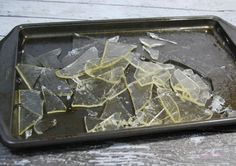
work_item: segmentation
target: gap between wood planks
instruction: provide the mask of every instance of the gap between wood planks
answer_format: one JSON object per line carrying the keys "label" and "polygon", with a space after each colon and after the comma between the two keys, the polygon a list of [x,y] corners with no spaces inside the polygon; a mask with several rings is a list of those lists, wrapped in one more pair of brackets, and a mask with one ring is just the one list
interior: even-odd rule
{"label": "gap between wood planks", "polygon": [[[145,2],[144,0],[140,0],[134,1],[134,4],[130,4],[131,0],[123,1],[119,0],[115,1],[99,0],[95,0],[92,2],[88,0],[81,0],[79,1],[71,0],[67,3],[63,0],[41,0],[37,1],[27,0],[17,0],[12,1],[0,1],[0,22],[2,26],[0,28],[0,35],[4,36],[15,26],[22,23],[45,22],[75,21],[82,20],[112,19],[123,18],[134,18],[157,17],[180,16],[203,15],[216,15],[221,17],[234,24],[236,24],[236,17],[235,12],[231,12],[231,5],[223,5],[221,11],[228,11],[226,12],[219,12],[219,6],[215,5],[214,7],[210,2],[208,6],[212,6],[213,9],[218,11],[218,12],[213,11],[208,11],[204,9],[201,11],[191,9],[197,1],[193,0],[185,4],[176,4],[174,5],[178,7],[182,6],[186,7],[186,10],[170,7],[175,3],[169,3],[180,1],[178,0],[168,0],[161,3],[160,5],[168,7],[158,7],[151,10],[146,6],[150,6],[153,0]],[[156,0],[152,7],[158,5]],[[134,7],[139,6],[141,7]],[[67,12],[72,11],[74,12]]]}
{"label": "gap between wood planks", "polygon": [[62,3],[83,4],[101,5],[108,6],[122,6],[126,7],[147,8],[153,8],[168,9],[181,10],[190,11],[194,11],[223,12],[236,12],[235,8],[230,4],[235,4],[235,1],[231,0],[225,0],[223,3],[219,1],[213,1],[209,2],[204,0],[189,0],[184,2],[181,0],[167,0],[163,1],[160,3],[157,1],[151,0],[147,1],[143,0],[135,0],[137,1],[129,0],[124,1],[122,0],[111,1],[109,0],[92,0],[94,1],[86,0],[35,0],[15,0],[18,1],[28,1],[47,2]]}

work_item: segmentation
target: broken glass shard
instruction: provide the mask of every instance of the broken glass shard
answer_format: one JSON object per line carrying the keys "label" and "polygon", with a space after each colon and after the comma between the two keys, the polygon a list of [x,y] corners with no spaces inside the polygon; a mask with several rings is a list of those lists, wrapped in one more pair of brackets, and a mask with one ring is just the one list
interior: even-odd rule
{"label": "broken glass shard", "polygon": [[140,63],[140,54],[136,53],[132,53],[132,52],[125,57],[125,58],[133,67],[138,68]]}
{"label": "broken glass shard", "polygon": [[112,83],[116,83],[124,74],[124,70],[126,69],[129,64],[129,62],[122,58],[123,59],[116,60],[109,63],[103,64],[101,65],[97,63],[98,61],[98,59],[90,61],[87,62],[85,66],[85,73],[90,76],[95,78],[104,79],[104,80]]}
{"label": "broken glass shard", "polygon": [[179,108],[180,112],[181,120],[180,122],[184,122],[199,121],[210,119],[213,115],[213,112],[209,110],[209,111],[204,107],[198,105],[189,101],[184,101],[178,96],[171,95],[177,104]]}
{"label": "broken glass shard", "polygon": [[92,132],[96,125],[97,125],[103,121],[104,120],[98,119],[100,118],[86,116],[84,118],[85,127],[87,132]]}
{"label": "broken glass shard", "polygon": [[19,90],[19,102],[23,108],[24,108],[28,111],[30,111],[35,114],[39,116],[42,116],[43,114],[43,105],[40,95],[40,91],[32,90]]}
{"label": "broken glass shard", "polygon": [[72,91],[70,87],[67,83],[66,80],[62,79],[57,77],[55,73],[55,70],[51,69],[46,69],[44,70],[43,70],[40,76],[39,81],[40,85],[42,86],[42,85],[46,87],[46,88],[50,90],[54,93],[59,96],[66,96],[70,95],[71,96],[73,92]]}
{"label": "broken glass shard", "polygon": [[66,107],[65,105],[59,97],[55,95],[52,91],[48,89],[44,86],[42,86],[42,91],[45,103],[44,106],[45,104],[45,110],[47,113],[48,114],[60,112],[66,112]]}
{"label": "broken glass shard", "polygon": [[27,53],[23,53],[22,58],[22,64],[27,64],[36,66],[40,66],[41,65],[36,57],[34,57],[31,55]]}
{"label": "broken glass shard", "polygon": [[118,35],[111,38],[108,39],[109,42],[118,42],[119,40],[119,36]]}
{"label": "broken glass shard", "polygon": [[160,47],[158,46],[163,46],[167,43],[166,42],[153,39],[143,38],[139,38],[140,42],[145,46],[149,48]]}
{"label": "broken glass shard", "polygon": [[157,61],[159,57],[159,50],[154,49],[145,47],[146,46],[143,46],[143,50],[147,52],[150,56],[150,60]]}
{"label": "broken glass shard", "polygon": [[174,94],[170,91],[163,90],[161,94],[159,90],[158,89],[157,95],[158,93],[158,97],[162,106],[165,110],[166,112],[175,123],[178,123],[180,120],[180,113],[179,108],[177,104],[173,98]]}
{"label": "broken glass shard", "polygon": [[117,112],[111,115],[111,116],[104,120],[100,123],[95,126],[91,131],[94,132],[107,131],[111,130],[115,130],[120,129],[121,125],[120,127],[121,117],[120,119],[121,113]]}
{"label": "broken glass shard", "polygon": [[61,61],[62,63],[62,68],[63,68],[72,63],[82,55],[83,55],[84,52],[95,45],[95,43],[90,43],[92,44],[88,44],[83,46],[79,48],[75,48],[68,52],[66,56],[63,57]]}
{"label": "broken glass shard", "polygon": [[101,63],[106,63],[112,59],[114,58],[118,58],[119,61],[119,58],[123,58],[123,57],[128,55],[133,49],[137,48],[137,46],[135,45],[128,44],[117,42],[111,42],[107,41],[105,45],[105,46],[102,58],[101,59]]}
{"label": "broken glass shard", "polygon": [[117,67],[112,69],[111,70],[97,76],[96,78],[97,78],[101,79],[110,83],[116,83],[120,80],[123,75],[124,77],[124,69],[121,67]]}
{"label": "broken glass shard", "polygon": [[110,100],[116,97],[122,93],[127,89],[127,86],[126,77],[121,77],[120,81],[113,85],[111,89],[110,89],[106,95],[108,97],[105,97],[109,100]]}
{"label": "broken glass shard", "polygon": [[174,73],[171,78],[171,83],[172,87],[176,92],[180,93],[183,99],[188,100],[201,106],[204,106],[206,102],[211,96],[209,91],[209,87],[203,82],[199,76],[195,75],[187,76],[191,73],[189,72],[187,72],[187,74],[178,69],[174,71]]}
{"label": "broken glass shard", "polygon": [[21,106],[19,106],[18,109],[18,131],[19,135],[21,135],[31,127],[34,125],[38,118],[39,118],[41,117],[37,114],[33,112],[28,110]]}
{"label": "broken glass shard", "polygon": [[45,67],[59,69],[61,66],[61,64],[58,58],[59,55],[61,54],[62,50],[61,48],[58,48],[40,55],[37,58],[40,64]]}
{"label": "broken glass shard", "polygon": [[72,107],[94,107],[101,106],[105,103],[106,99],[106,95],[113,85],[113,84],[107,82],[102,80],[93,78],[89,78],[89,79],[82,80],[79,82],[73,97],[73,100]]}
{"label": "broken glass shard", "polygon": [[123,120],[128,120],[131,116],[131,115],[126,109],[119,99],[120,98],[115,97],[117,98],[113,98],[112,100],[108,100],[106,103],[104,110],[100,118],[101,119],[105,119],[109,117],[113,114],[117,112],[120,113],[121,113],[120,118]]}
{"label": "broken glass shard", "polygon": [[150,120],[148,124],[149,126],[154,125],[159,125],[163,124],[163,120],[164,119],[160,118],[166,115],[165,110],[166,109],[163,109],[153,117],[154,118]]}
{"label": "broken glass shard", "polygon": [[153,75],[152,79],[155,85],[161,87],[165,88],[169,88],[169,84],[168,80],[169,81],[171,77],[171,73],[167,70],[166,70],[164,71],[163,71],[155,75]]}
{"label": "broken glass shard", "polygon": [[155,33],[147,32],[147,35],[152,38],[155,39],[162,41],[163,41],[173,44],[177,45],[177,42],[166,39],[160,37]]}
{"label": "broken glass shard", "polygon": [[146,104],[147,104],[150,99],[152,95],[152,85],[143,86],[143,87],[138,84],[140,83],[136,82],[134,82],[128,85],[128,89],[130,93],[133,104],[135,111],[136,112],[142,110]]}
{"label": "broken glass shard", "polygon": [[27,64],[17,64],[16,67],[16,69],[22,79],[29,89],[33,89],[34,85],[35,85],[36,81],[40,75],[41,73],[45,68],[35,66]]}
{"label": "broken glass shard", "polygon": [[84,71],[85,65],[87,60],[91,59],[98,58],[98,51],[95,47],[91,47],[93,48],[90,48],[86,51],[76,60],[72,63],[60,70],[56,71],[56,75],[59,77],[64,78],[74,78],[80,76]]}
{"label": "broken glass shard", "polygon": [[89,45],[92,46],[90,45],[94,44],[95,40],[94,38],[87,36],[76,33],[75,34],[74,32],[72,45],[73,49],[78,48],[80,48],[78,49],[85,47]]}
{"label": "broken glass shard", "polygon": [[166,82],[170,79],[171,75],[169,71],[167,70],[162,70],[155,72],[157,73],[145,72],[139,69],[136,69],[135,75],[134,76],[137,81],[138,81],[141,86],[144,86],[152,84],[156,84],[158,86],[164,87],[168,87],[168,82]]}
{"label": "broken glass shard", "polygon": [[40,135],[44,133],[50,129],[56,126],[57,124],[57,120],[55,119],[50,120],[52,119],[38,119],[35,124],[34,127],[34,131],[38,134]]}

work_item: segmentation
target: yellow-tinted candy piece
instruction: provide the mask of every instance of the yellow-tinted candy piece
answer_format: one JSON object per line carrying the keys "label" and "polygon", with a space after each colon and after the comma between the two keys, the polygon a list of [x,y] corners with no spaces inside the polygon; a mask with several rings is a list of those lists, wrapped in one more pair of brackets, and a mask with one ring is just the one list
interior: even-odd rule
{"label": "yellow-tinted candy piece", "polygon": [[144,86],[140,86],[138,82],[134,82],[130,84],[129,83],[128,88],[129,92],[132,100],[135,111],[136,112],[137,112],[143,109],[144,107],[148,102],[151,98],[152,94],[152,87],[154,86],[150,85]]}
{"label": "yellow-tinted candy piece", "polygon": [[116,58],[121,58],[127,55],[134,49],[138,46],[134,45],[128,44],[117,42],[115,42],[107,41],[105,45],[105,46],[102,58],[101,59],[101,63],[106,63],[111,60],[109,59]]}

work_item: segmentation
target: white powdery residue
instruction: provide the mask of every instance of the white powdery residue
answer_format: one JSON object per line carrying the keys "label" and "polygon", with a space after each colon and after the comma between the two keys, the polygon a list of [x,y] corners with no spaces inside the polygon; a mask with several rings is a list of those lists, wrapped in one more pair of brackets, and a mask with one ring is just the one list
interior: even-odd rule
{"label": "white powdery residue", "polygon": [[70,100],[71,98],[71,96],[69,95],[67,95],[67,100]]}
{"label": "white powdery residue", "polygon": [[124,143],[118,143],[114,144],[114,145],[107,148],[108,149],[113,149],[111,150],[118,149],[145,149],[149,150],[151,148],[147,145],[135,145]]}
{"label": "white powdery residue", "polygon": [[25,131],[25,139],[27,139],[32,136],[32,129]]}
{"label": "white powdery residue", "polygon": [[202,143],[202,141],[206,138],[203,136],[194,136],[190,138],[190,141],[196,144],[198,144]]}
{"label": "white powdery residue", "polygon": [[23,166],[30,163],[30,161],[26,159],[23,159],[19,161],[14,161],[14,165]]}
{"label": "white powdery residue", "polygon": [[222,112],[224,104],[225,104],[225,100],[220,96],[216,95],[215,97],[214,95],[211,105],[209,107],[213,112],[220,113]]}

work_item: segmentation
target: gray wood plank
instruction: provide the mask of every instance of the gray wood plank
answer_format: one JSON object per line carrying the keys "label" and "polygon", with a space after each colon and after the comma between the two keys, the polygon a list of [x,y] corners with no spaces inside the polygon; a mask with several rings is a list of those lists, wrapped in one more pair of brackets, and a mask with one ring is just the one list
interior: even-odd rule
{"label": "gray wood plank", "polygon": [[3,0],[5,1],[0,1],[0,21],[4,23],[3,26],[0,26],[0,35],[7,35],[5,34],[16,25],[18,24],[30,22],[43,22],[54,21],[79,20],[83,19],[87,20],[104,19],[130,18],[160,17],[167,16],[178,16],[201,15],[216,15],[236,25],[236,12],[232,11],[219,12],[215,11],[214,12],[210,11],[183,10],[177,9],[154,8],[150,8],[146,7],[144,8],[125,6],[112,6],[92,4],[67,3],[53,2],[29,1],[12,1],[7,1]]}
{"label": "gray wood plank", "polygon": [[187,10],[208,11],[214,11],[221,12],[230,11],[234,11],[236,10],[234,5],[235,1],[233,0],[225,0],[223,4],[221,1],[219,1],[193,0],[189,0],[184,2],[181,0],[167,0],[163,1],[151,0],[146,1],[142,0],[134,0],[136,1],[130,0],[125,0],[127,1],[121,0],[117,0],[113,1],[107,0],[79,0],[17,0],[20,1],[39,1],[47,3],[49,2],[64,3],[86,4],[100,5],[117,6],[126,6],[138,8],[157,8],[176,9]]}
{"label": "gray wood plank", "polygon": [[73,19],[69,20],[61,19],[56,19],[40,18],[36,18],[24,17],[10,16],[12,17],[6,16],[0,16],[0,24],[1,22],[0,31],[0,36],[4,36],[8,33],[9,33],[11,29],[15,27],[17,25],[28,23],[32,23],[49,22],[56,22],[67,21],[71,21],[80,20],[78,19]]}
{"label": "gray wood plank", "polygon": [[0,145],[0,164],[3,165],[73,165],[102,165],[100,166],[109,165],[187,165],[185,166],[194,165],[235,165],[236,163],[235,156],[236,158],[236,133],[199,133],[197,134],[188,134],[176,136],[165,136],[149,139],[143,139],[141,136],[140,140],[135,140],[127,142],[108,142],[104,144],[90,146],[86,145],[72,145],[59,148],[50,148],[46,150],[31,150],[24,152],[13,153],[6,148]]}

